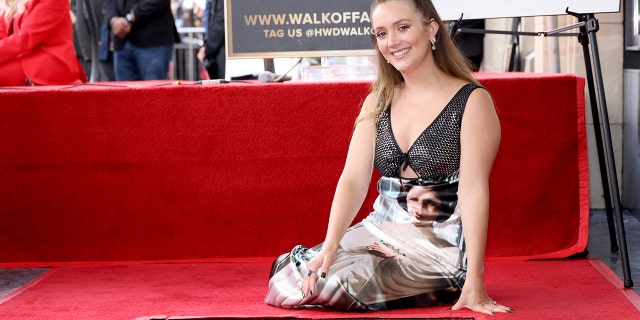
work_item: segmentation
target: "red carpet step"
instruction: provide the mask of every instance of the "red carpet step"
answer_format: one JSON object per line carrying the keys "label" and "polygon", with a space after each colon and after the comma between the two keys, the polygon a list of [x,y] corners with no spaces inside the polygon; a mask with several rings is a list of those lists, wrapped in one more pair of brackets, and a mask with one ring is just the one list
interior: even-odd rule
{"label": "red carpet step", "polygon": [[281,309],[263,304],[271,261],[192,263],[74,265],[55,268],[5,299],[0,306],[0,319],[190,319],[235,319],[242,318],[265,319],[372,319],[408,319],[572,319],[640,319],[640,298],[630,289],[624,289],[620,280],[598,260],[577,259],[572,260],[518,261],[488,261],[486,266],[488,291],[492,298],[515,309],[514,314],[499,314],[489,317],[467,311],[448,311],[446,306],[360,313],[334,311],[320,308],[304,310]]}

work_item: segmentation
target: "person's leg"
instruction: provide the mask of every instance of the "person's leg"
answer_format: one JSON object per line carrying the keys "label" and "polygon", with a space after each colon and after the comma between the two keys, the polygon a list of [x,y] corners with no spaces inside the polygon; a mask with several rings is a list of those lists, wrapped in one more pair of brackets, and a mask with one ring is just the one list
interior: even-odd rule
{"label": "person's leg", "polygon": [[220,79],[218,76],[218,65],[216,61],[212,59],[208,59],[204,61],[206,62],[206,68],[208,75],[210,79]]}
{"label": "person's leg", "polygon": [[222,46],[219,51],[211,56],[208,56],[204,59],[207,63],[206,67],[208,74],[211,79],[225,79],[226,73],[225,74],[226,63],[225,48],[226,47]]}
{"label": "person's leg", "polygon": [[163,46],[159,46],[144,48],[136,47],[136,57],[142,80],[164,80],[168,79],[168,72],[169,64],[171,60],[173,52],[173,45],[167,45]]}
{"label": "person's leg", "polygon": [[115,81],[114,68],[113,63],[113,59],[111,59],[107,61],[101,61],[100,66],[101,73],[101,77],[98,81]]}
{"label": "person's leg", "polygon": [[217,78],[221,79],[225,79],[226,73],[226,55],[225,46],[222,46],[220,50],[219,50],[216,58],[217,70]]}
{"label": "person's leg", "polygon": [[114,72],[116,81],[131,81],[142,80],[136,61],[136,55],[135,47],[128,42],[127,41],[124,48],[118,51],[114,51]]}
{"label": "person's leg", "polygon": [[22,63],[20,59],[16,59],[7,62],[0,65],[0,81],[0,86],[21,86],[25,85],[25,80],[26,76],[22,68]]}

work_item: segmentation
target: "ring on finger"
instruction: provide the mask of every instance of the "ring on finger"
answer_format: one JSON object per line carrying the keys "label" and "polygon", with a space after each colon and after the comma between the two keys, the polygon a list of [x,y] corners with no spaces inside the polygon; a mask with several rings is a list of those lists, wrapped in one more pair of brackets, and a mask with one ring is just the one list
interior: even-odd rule
{"label": "ring on finger", "polygon": [[308,269],[306,274],[307,276],[311,276],[315,271],[313,271],[309,269]]}

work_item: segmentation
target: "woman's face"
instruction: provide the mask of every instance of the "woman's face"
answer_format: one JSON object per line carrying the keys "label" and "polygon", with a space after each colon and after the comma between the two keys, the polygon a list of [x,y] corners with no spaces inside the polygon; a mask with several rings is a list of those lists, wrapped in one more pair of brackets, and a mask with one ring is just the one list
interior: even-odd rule
{"label": "woman's face", "polygon": [[402,0],[392,0],[377,5],[371,12],[372,25],[377,42],[377,47],[385,59],[401,72],[410,70],[423,63],[431,52],[429,40],[431,32],[435,35],[436,30],[432,30],[435,23],[430,23],[427,27],[423,22],[422,17],[417,11],[411,2]]}

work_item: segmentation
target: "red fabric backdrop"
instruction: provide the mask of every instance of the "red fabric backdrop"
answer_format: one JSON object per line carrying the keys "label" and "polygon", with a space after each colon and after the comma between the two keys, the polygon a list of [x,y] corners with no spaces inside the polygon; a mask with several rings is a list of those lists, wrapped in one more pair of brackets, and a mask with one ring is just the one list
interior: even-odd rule
{"label": "red fabric backdrop", "polygon": [[[355,118],[368,89],[368,82],[315,83],[299,82],[268,84],[246,83],[203,86],[191,85],[162,85],[156,82],[143,82],[127,85],[116,83],[69,88],[49,87],[21,90],[17,88],[0,91],[0,264],[51,264],[78,261],[204,259],[220,257],[271,257],[288,250],[295,244],[314,245],[323,239],[333,192],[343,164]],[[491,180],[492,199],[488,259],[558,258],[582,251],[586,247],[588,227],[588,177],[584,114],[584,79],[572,75],[510,73],[506,74],[477,74],[480,81],[492,92],[502,124],[503,137]],[[368,213],[375,195],[372,191],[358,217]]]}

